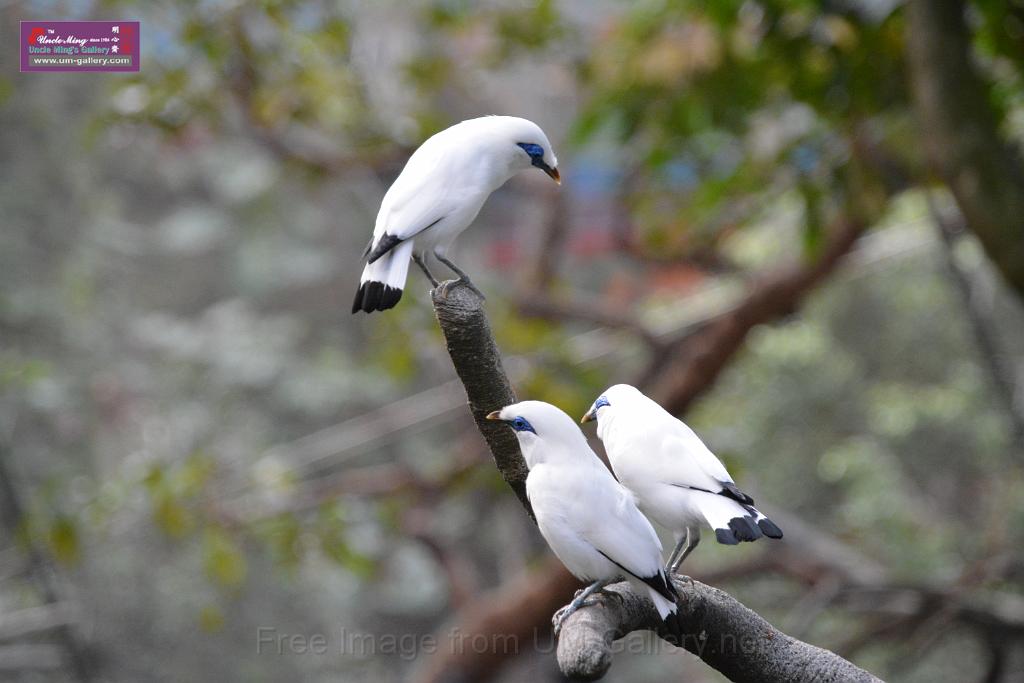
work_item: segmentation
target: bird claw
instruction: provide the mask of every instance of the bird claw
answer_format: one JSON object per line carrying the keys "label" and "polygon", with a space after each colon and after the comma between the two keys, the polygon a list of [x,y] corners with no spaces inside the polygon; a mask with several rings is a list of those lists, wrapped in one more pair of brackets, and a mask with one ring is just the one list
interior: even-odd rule
{"label": "bird claw", "polygon": [[552,617],[553,635],[557,638],[559,635],[563,624],[566,619],[578,609],[571,604],[564,606],[555,612],[555,613]]}
{"label": "bird claw", "polygon": [[551,621],[553,629],[553,633],[556,637],[559,635],[563,621],[568,615],[566,612],[569,606],[567,604],[555,612],[552,617]]}
{"label": "bird claw", "polygon": [[694,581],[692,577],[688,575],[680,574],[671,571],[670,576],[674,578],[677,577],[682,581],[688,583],[691,589],[695,586]]}
{"label": "bird claw", "polygon": [[552,617],[553,632],[556,637],[559,635],[562,625],[566,619],[581,608],[594,606],[600,604],[596,595],[591,595],[581,602],[577,603],[578,598],[584,589],[576,590],[573,602],[558,609]]}

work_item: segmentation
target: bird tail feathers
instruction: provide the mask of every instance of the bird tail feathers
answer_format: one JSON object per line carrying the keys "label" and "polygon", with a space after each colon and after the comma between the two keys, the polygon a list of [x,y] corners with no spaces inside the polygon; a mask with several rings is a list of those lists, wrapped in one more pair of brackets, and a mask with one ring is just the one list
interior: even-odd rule
{"label": "bird tail feathers", "polygon": [[626,576],[636,590],[646,589],[663,622],[668,615],[676,613],[678,596],[676,589],[668,573],[663,569],[657,574],[643,578],[632,575]]}
{"label": "bird tail feathers", "polygon": [[649,596],[653,602],[663,622],[670,614],[676,614],[678,607],[676,602],[668,599],[653,588],[648,587]]}
{"label": "bird tail feathers", "polygon": [[714,493],[700,493],[697,498],[699,510],[707,522],[714,530],[719,544],[735,545],[742,541],[754,541],[764,536],[771,538],[781,538],[783,534],[780,528],[753,506]]}
{"label": "bird tail feathers", "polygon": [[383,311],[394,307],[400,300],[407,276],[414,243],[410,240],[400,244],[373,262],[366,264],[360,279],[360,285],[353,303],[352,312],[364,311],[368,313],[375,311]]}

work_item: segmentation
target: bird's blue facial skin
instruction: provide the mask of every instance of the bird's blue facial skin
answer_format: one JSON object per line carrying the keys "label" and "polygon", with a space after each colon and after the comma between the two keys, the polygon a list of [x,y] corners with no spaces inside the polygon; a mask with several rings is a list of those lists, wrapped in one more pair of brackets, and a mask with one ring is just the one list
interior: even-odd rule
{"label": "bird's blue facial skin", "polygon": [[535,430],[529,422],[525,418],[518,416],[509,422],[509,425],[517,432],[527,431],[536,434]]}
{"label": "bird's blue facial skin", "polygon": [[547,165],[544,161],[544,149],[539,145],[531,143],[517,143],[530,157],[533,165],[542,168],[547,167]]}
{"label": "bird's blue facial skin", "polygon": [[606,396],[602,395],[594,402],[592,411],[596,414],[597,410],[602,407],[607,407],[611,405],[609,401]]}

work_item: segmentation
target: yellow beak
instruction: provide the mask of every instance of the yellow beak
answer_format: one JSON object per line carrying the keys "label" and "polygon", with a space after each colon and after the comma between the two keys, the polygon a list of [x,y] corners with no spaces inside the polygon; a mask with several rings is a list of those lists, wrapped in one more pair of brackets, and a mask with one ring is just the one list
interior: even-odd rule
{"label": "yellow beak", "polygon": [[501,420],[500,415],[500,411],[493,411],[487,415],[485,419],[494,421]]}
{"label": "yellow beak", "polygon": [[545,171],[552,179],[556,181],[557,184],[561,185],[560,174],[557,168],[551,168],[549,169],[545,169]]}
{"label": "yellow beak", "polygon": [[581,424],[585,424],[596,419],[596,414],[592,410],[583,415],[580,421]]}

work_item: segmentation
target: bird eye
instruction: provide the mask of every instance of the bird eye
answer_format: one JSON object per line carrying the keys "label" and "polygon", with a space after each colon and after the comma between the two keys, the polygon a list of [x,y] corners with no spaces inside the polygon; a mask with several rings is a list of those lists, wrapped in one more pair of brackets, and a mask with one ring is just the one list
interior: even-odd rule
{"label": "bird eye", "polygon": [[531,143],[517,143],[532,159],[543,158],[544,154],[543,148],[539,145]]}
{"label": "bird eye", "polygon": [[528,431],[536,434],[536,432],[528,420],[521,416],[518,416],[510,422],[511,427],[517,432]]}

